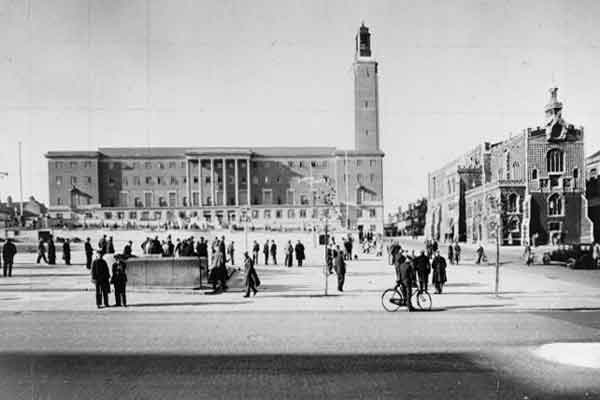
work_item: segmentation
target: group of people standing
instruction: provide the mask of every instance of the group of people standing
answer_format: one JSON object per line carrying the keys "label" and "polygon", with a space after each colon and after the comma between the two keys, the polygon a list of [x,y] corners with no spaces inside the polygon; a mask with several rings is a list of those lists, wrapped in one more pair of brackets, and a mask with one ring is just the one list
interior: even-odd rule
{"label": "group of people standing", "polygon": [[429,276],[432,275],[432,283],[435,287],[436,293],[441,294],[447,279],[446,269],[447,265],[446,260],[440,253],[439,249],[433,250],[431,256],[425,253],[430,249],[421,250],[419,255],[415,255],[414,251],[410,252],[404,250],[398,242],[394,242],[390,248],[391,259],[396,271],[396,283],[400,285],[409,310],[413,309],[410,299],[412,294],[412,288],[417,287],[419,291],[428,291]]}
{"label": "group of people standing", "polygon": [[[297,265],[300,268],[306,258],[305,251],[305,247],[299,239],[294,246],[291,241],[288,241],[284,248],[285,253],[284,262],[284,266],[292,267],[294,258],[296,259]],[[277,258],[277,245],[274,240],[266,240],[262,247],[262,251],[264,258],[264,265],[269,265],[269,260],[271,260],[273,265],[278,265]],[[255,239],[252,246],[252,260],[255,266],[259,263],[259,255],[261,251],[261,246]]]}
{"label": "group of people standing", "polygon": [[[40,239],[38,245],[37,252],[37,256],[36,263],[39,264],[43,260],[46,264],[51,265],[56,265],[56,246],[52,237],[46,240]],[[62,257],[66,265],[71,265],[71,254],[70,239],[66,239],[63,241],[62,252]]]}
{"label": "group of people standing", "polygon": [[110,290],[110,285],[114,285],[115,303],[115,307],[127,307],[126,294],[127,275],[126,274],[126,265],[125,261],[121,255],[115,255],[115,261],[112,266],[112,275],[109,271],[108,263],[104,259],[104,253],[101,248],[96,251],[97,257],[93,261],[91,267],[91,278],[92,282],[95,286],[96,292],[96,304],[98,309],[102,308],[102,304],[106,307],[110,307],[108,297]]}

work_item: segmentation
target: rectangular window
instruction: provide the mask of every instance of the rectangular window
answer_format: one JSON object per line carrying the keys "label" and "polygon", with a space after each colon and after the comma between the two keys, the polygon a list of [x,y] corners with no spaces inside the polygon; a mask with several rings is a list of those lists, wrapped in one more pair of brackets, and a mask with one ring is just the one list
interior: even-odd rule
{"label": "rectangular window", "polygon": [[566,189],[570,189],[571,187],[571,179],[567,178],[563,178],[563,188]]}
{"label": "rectangular window", "polygon": [[163,181],[162,177],[157,177],[157,184],[159,185],[164,183],[164,179]]}
{"label": "rectangular window", "polygon": [[553,188],[559,187],[559,184],[560,180],[558,176],[550,176],[550,187]]}
{"label": "rectangular window", "polygon": [[300,218],[306,218],[307,212],[306,214],[306,209],[301,209],[300,208],[299,213]]}
{"label": "rectangular window", "polygon": [[271,217],[271,210],[264,210],[264,219],[270,219]]}
{"label": "rectangular window", "polygon": [[288,166],[291,168],[295,167],[294,166],[294,161],[288,161]]}
{"label": "rectangular window", "polygon": [[62,185],[62,178],[61,176],[57,176],[56,179],[56,185]]}
{"label": "rectangular window", "polygon": [[92,164],[91,161],[85,161],[83,166],[85,167],[83,168],[91,168]]}
{"label": "rectangular window", "polygon": [[194,206],[198,206],[199,204],[199,192],[195,191],[193,192],[192,193],[192,205]]}
{"label": "rectangular window", "polygon": [[375,174],[370,174],[370,183],[374,183],[375,181]]}
{"label": "rectangular window", "polygon": [[115,178],[111,176],[109,176],[108,179],[108,183],[110,186],[114,186],[116,183]]}
{"label": "rectangular window", "polygon": [[176,198],[177,200],[176,192],[169,192],[169,207],[176,207]]}
{"label": "rectangular window", "polygon": [[258,184],[258,176],[253,176],[252,179],[252,184],[256,184],[254,185]]}
{"label": "rectangular window", "polygon": [[175,185],[179,182],[177,182],[177,178],[173,176],[171,176],[170,183],[171,185]]}
{"label": "rectangular window", "polygon": [[171,161],[170,163],[169,161],[169,168],[176,168],[176,163],[175,161]]}
{"label": "rectangular window", "polygon": [[309,203],[309,202],[308,198],[306,194],[301,194],[300,197],[300,204],[303,205],[308,205]]}
{"label": "rectangular window", "polygon": [[152,197],[153,197],[151,192],[147,192],[145,193],[144,194],[144,204],[146,208],[148,208],[152,207]]}
{"label": "rectangular window", "polygon": [[152,167],[152,163],[150,162],[145,162],[145,168],[147,169],[151,169]]}
{"label": "rectangular window", "polygon": [[117,212],[117,219],[121,220],[124,219],[125,213],[123,212]]}
{"label": "rectangular window", "polygon": [[55,168],[60,169],[64,168],[63,167],[63,162],[59,161],[56,161],[55,164]]}
{"label": "rectangular window", "polygon": [[290,219],[294,219],[295,217],[295,210],[293,209],[289,209],[287,215],[288,218]]}
{"label": "rectangular window", "polygon": [[283,214],[282,211],[283,210],[276,210],[275,215],[276,219],[281,219]]}
{"label": "rectangular window", "polygon": [[86,184],[92,184],[92,177],[90,176],[86,176],[85,179]]}
{"label": "rectangular window", "polygon": [[186,168],[186,161],[182,161],[181,164],[181,168]]}
{"label": "rectangular window", "polygon": [[71,179],[71,185],[76,185],[77,183],[77,178],[76,176],[72,176]]}
{"label": "rectangular window", "polygon": [[272,190],[268,189],[263,189],[262,194],[263,198],[262,200],[262,204],[267,204],[265,205],[272,204],[273,199],[272,196]]}
{"label": "rectangular window", "polygon": [[57,197],[57,205],[62,205],[62,199],[59,197]]}
{"label": "rectangular window", "polygon": [[120,192],[119,203],[121,207],[128,207],[128,193],[126,192]]}
{"label": "rectangular window", "polygon": [[266,176],[264,178],[264,183],[267,184],[269,183],[269,178],[270,177]]}
{"label": "rectangular window", "polygon": [[106,212],[105,211],[104,216],[106,220],[111,220],[112,218],[112,212]]}
{"label": "rectangular window", "polygon": [[129,219],[137,219],[137,212],[133,211],[130,211],[129,214]]}
{"label": "rectangular window", "polygon": [[77,168],[78,164],[76,161],[71,161],[70,164],[70,168],[74,169]]}
{"label": "rectangular window", "polygon": [[295,204],[295,191],[292,189],[287,189],[286,194],[286,203],[291,205]]}
{"label": "rectangular window", "polygon": [[305,165],[303,161],[299,161],[299,166],[300,168],[304,168]]}
{"label": "rectangular window", "polygon": [[316,161],[311,161],[311,167],[315,168],[317,165]]}
{"label": "rectangular window", "polygon": [[370,160],[370,167],[372,168],[376,167],[377,162],[375,161],[377,160]]}
{"label": "rectangular window", "polygon": [[165,164],[163,162],[159,162],[158,165],[159,169],[163,169],[165,168]]}
{"label": "rectangular window", "polygon": [[375,218],[377,215],[376,209],[372,209],[374,208],[370,209],[369,210],[369,215],[371,218]]}
{"label": "rectangular window", "polygon": [[145,178],[145,181],[146,185],[151,185],[153,182],[152,177],[149,177],[149,176]]}
{"label": "rectangular window", "polygon": [[358,159],[356,161],[356,165],[357,167],[361,167],[362,165],[362,160]]}
{"label": "rectangular window", "polygon": [[193,179],[193,183],[196,184],[198,183],[199,178],[198,176],[194,176]]}

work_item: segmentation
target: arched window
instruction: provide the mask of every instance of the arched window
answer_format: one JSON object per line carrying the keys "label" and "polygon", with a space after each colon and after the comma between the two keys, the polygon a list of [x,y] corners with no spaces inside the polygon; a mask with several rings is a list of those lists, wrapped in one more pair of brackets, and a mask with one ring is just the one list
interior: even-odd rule
{"label": "arched window", "polygon": [[497,175],[497,180],[502,180],[503,178],[503,170],[501,167],[499,170],[498,168]]}
{"label": "arched window", "polygon": [[548,215],[551,216],[555,216],[562,215],[562,199],[558,193],[554,193],[556,194],[551,195],[548,200]]}
{"label": "arched window", "polygon": [[551,149],[547,154],[547,169],[549,173],[562,173],[564,170],[564,156],[563,152],[559,149]]}
{"label": "arched window", "polygon": [[510,212],[517,212],[518,210],[518,195],[515,193],[511,193],[508,197],[507,207],[507,211]]}
{"label": "arched window", "polygon": [[514,161],[516,162],[513,162],[512,167],[513,173],[512,171],[513,179],[517,180],[521,180],[522,178],[520,168],[520,164],[518,161]]}
{"label": "arched window", "polygon": [[509,224],[509,230],[512,232],[516,232],[520,231],[520,222],[518,217],[514,217],[510,219]]}
{"label": "arched window", "polygon": [[533,180],[538,179],[538,173],[537,169],[533,169],[532,172],[532,178]]}

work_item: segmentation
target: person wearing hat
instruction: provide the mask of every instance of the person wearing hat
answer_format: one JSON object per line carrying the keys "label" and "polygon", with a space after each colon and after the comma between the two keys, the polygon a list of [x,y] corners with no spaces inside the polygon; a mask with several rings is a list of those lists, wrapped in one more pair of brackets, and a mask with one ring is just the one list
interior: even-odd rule
{"label": "person wearing hat", "polygon": [[101,308],[103,302],[105,307],[109,307],[108,296],[110,289],[110,275],[108,266],[106,262],[103,258],[103,250],[97,250],[97,258],[92,262],[91,273],[92,281],[95,285],[96,291],[96,304],[98,308]]}
{"label": "person wearing hat", "polygon": [[91,269],[93,253],[94,253],[91,243],[90,238],[88,237],[85,242],[84,247],[86,258],[86,267],[88,270]]}
{"label": "person wearing hat", "polygon": [[250,293],[252,290],[254,297],[258,291],[257,288],[260,284],[260,281],[256,272],[252,258],[250,258],[248,252],[244,252],[244,264],[245,280],[246,292],[244,296],[246,298],[250,296]]}

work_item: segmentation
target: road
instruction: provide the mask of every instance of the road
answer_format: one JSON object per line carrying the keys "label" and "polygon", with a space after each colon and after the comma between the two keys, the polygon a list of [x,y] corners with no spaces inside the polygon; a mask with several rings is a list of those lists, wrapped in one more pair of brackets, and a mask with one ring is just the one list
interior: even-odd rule
{"label": "road", "polygon": [[137,398],[141,399],[256,398],[427,398],[466,399],[600,398],[598,370],[564,366],[538,359],[531,353],[538,345],[558,341],[598,341],[600,332],[600,312],[564,312],[462,311],[419,313],[351,312],[212,312],[208,311],[190,312],[173,311],[151,312],[108,309],[96,312],[5,312],[1,314],[0,341],[0,399],[84,399]]}

